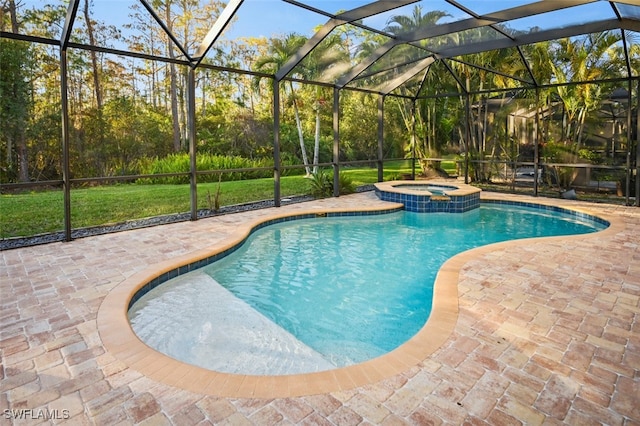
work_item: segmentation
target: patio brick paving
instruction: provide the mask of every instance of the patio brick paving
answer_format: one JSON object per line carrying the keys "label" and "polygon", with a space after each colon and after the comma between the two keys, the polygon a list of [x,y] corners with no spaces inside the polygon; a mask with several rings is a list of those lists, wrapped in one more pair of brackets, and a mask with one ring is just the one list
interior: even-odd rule
{"label": "patio brick paving", "polygon": [[372,192],[343,197],[136,230],[6,251],[0,253],[0,424],[48,424],[48,419],[32,419],[45,410],[59,417],[53,424],[118,424],[175,425],[208,424],[395,425],[406,424],[591,424],[640,425],[640,212],[639,208],[483,193],[483,197],[548,202],[608,216],[620,224],[616,232],[498,245],[482,249],[467,257],[458,277],[459,313],[454,331],[438,351],[401,374],[350,390],[292,398],[224,398],[194,393],[149,379],[109,353],[102,344],[95,318],[103,298],[119,283],[154,264],[207,247],[224,240],[237,224],[272,214],[307,209],[361,205],[374,206],[381,203]]}

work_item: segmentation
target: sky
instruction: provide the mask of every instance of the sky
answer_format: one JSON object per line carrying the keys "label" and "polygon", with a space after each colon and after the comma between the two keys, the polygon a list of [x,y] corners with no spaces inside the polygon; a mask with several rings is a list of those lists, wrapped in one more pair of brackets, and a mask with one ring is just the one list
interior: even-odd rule
{"label": "sky", "polygon": [[[269,37],[275,34],[283,34],[291,32],[295,32],[310,36],[313,32],[313,27],[319,23],[324,23],[327,19],[320,15],[307,12],[279,0],[245,0],[237,13],[238,18],[231,27],[228,34],[232,38],[243,36],[250,37],[257,37],[262,36]],[[120,26],[131,19],[126,16],[131,13],[130,6],[137,2],[130,0],[93,0],[93,8],[96,18]]]}
{"label": "sky", "polygon": [[[244,0],[237,13],[237,18],[223,36],[223,39],[235,39],[241,37],[269,37],[287,34],[294,32],[309,37],[314,34],[314,28],[325,23],[328,17],[290,4],[281,0]],[[574,16],[563,10],[545,17],[534,17],[513,21],[509,25],[515,28],[526,31],[538,25],[542,29],[553,27],[560,21],[573,24],[587,22],[611,15],[616,18],[607,1],[597,1],[580,8],[581,13]],[[143,10],[139,0],[91,0],[94,19],[125,30],[125,24],[133,22],[129,16],[132,12],[131,6],[136,4]],[[422,5],[424,9],[441,10],[451,14],[440,22],[455,21],[470,17],[444,0],[422,0],[421,2],[401,7],[365,20],[366,25],[381,30],[386,26],[390,17],[397,14],[410,15],[416,5]],[[483,15],[502,9],[519,6],[536,0],[457,0],[463,5]],[[298,0],[314,8],[321,8],[331,13],[336,13],[342,10],[356,8],[372,2],[372,0]],[[23,4],[25,8],[41,8],[46,4],[68,4],[68,0],[21,0],[18,4]],[[85,0],[81,0],[79,16]]]}

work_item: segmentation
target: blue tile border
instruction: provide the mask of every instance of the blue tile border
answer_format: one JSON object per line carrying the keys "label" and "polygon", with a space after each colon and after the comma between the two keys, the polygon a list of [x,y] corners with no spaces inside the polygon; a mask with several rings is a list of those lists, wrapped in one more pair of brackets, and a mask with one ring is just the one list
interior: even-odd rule
{"label": "blue tile border", "polygon": [[484,199],[480,201],[483,204],[491,204],[506,205],[526,207],[534,209],[543,210],[551,212],[559,213],[585,220],[589,220],[607,227],[611,225],[610,222],[597,216],[563,207],[530,202],[526,202],[503,200]]}
{"label": "blue tile border", "polygon": [[386,191],[376,188],[375,193],[381,200],[386,201],[402,203],[407,211],[426,213],[438,212],[463,213],[479,207],[480,203],[480,192],[464,195],[446,195],[447,201],[440,196],[410,194]]}

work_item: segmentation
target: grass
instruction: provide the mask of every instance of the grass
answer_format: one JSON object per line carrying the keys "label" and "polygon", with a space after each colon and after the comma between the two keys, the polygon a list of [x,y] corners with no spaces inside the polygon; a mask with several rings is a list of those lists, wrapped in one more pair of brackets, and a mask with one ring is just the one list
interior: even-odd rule
{"label": "grass", "polygon": [[[171,214],[190,212],[190,200],[189,185],[153,185],[123,184],[74,189],[71,192],[71,224],[73,229],[118,223],[131,220]],[[46,190],[7,194],[0,194],[0,238],[30,236],[60,231],[64,230],[64,199],[62,190]],[[220,182],[220,206],[225,206],[273,199],[274,184],[272,179],[252,179],[252,180]],[[287,176],[281,178],[281,197],[309,194],[309,182],[302,176]],[[377,182],[377,169],[365,168],[344,168],[343,172],[350,177],[356,186]],[[198,209],[209,209],[213,207],[208,200],[208,194],[213,198],[217,191],[218,182],[198,184]],[[401,161],[393,164],[385,164],[385,180],[396,179],[401,173],[410,173],[409,163]]]}
{"label": "grass", "polygon": [[[189,185],[132,185],[115,185],[75,189],[71,190],[71,221],[73,229],[124,222],[128,220],[186,212],[190,211],[190,192]],[[2,214],[0,221],[2,238],[21,236],[28,236],[64,230],[64,203],[62,191],[48,190],[17,194],[4,194],[0,196]],[[222,182],[220,188],[221,206],[237,204],[273,198],[273,179],[256,179],[255,180]],[[296,176],[281,178],[281,192],[283,196],[305,194],[307,184],[303,177]],[[198,209],[209,209],[207,193],[216,194],[218,183],[207,183],[198,185]]]}
{"label": "grass", "polygon": [[[189,185],[152,185],[125,184],[73,189],[71,193],[71,223],[73,229],[119,223],[131,220],[186,212],[190,211]],[[64,230],[64,204],[63,193],[60,189],[20,193],[0,194],[0,239],[43,234]],[[274,179],[255,179],[240,181],[220,182],[220,206],[225,206],[273,199]],[[310,188],[308,180],[301,176],[281,177],[281,197],[309,194]],[[377,182],[377,168],[342,168],[341,172],[348,176],[356,186]],[[198,209],[209,209],[213,207],[207,197],[216,195],[219,184],[215,183],[198,184]],[[411,172],[410,164],[407,160],[393,163],[385,163],[384,180],[393,180]],[[622,203],[624,199],[612,195],[600,194],[578,194],[581,199],[593,202]],[[478,185],[486,190],[513,192],[506,185]],[[451,174],[455,174],[455,163],[442,162],[442,166]],[[541,188],[540,195],[555,197],[559,195]],[[517,188],[515,192],[532,193],[532,188]]]}

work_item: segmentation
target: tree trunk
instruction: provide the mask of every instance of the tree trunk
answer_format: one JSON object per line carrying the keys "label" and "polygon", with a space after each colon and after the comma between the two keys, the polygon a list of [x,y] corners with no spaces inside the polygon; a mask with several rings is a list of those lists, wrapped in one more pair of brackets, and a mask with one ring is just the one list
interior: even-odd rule
{"label": "tree trunk", "polygon": [[302,160],[303,158],[303,163],[305,167],[306,174],[308,177],[311,173],[310,169],[304,141],[303,133],[298,107],[294,92],[293,84],[290,81],[293,101],[294,112],[301,150]]}
{"label": "tree trunk", "polygon": [[[96,101],[99,117],[101,113],[103,104],[102,91],[100,80],[98,63],[96,51],[92,50],[91,49],[90,54],[93,72],[94,92],[95,90]],[[89,0],[85,0],[84,5],[84,13],[87,29],[87,34],[89,39],[89,43],[91,46],[95,46],[95,40],[93,24],[89,11]]]}
{"label": "tree trunk", "polygon": [[180,83],[178,87],[178,91],[179,119],[181,135],[180,142],[181,140],[181,149],[182,147],[182,142],[186,143],[187,137],[187,103],[185,91],[184,89],[187,85],[187,81],[188,77],[186,72],[180,72]]}
{"label": "tree trunk", "polygon": [[28,155],[26,139],[24,131],[20,131],[17,142],[18,169],[19,177],[20,182],[27,182],[31,179],[29,177],[28,162]]}
{"label": "tree trunk", "polygon": [[314,144],[314,161],[313,159],[314,164],[313,173],[316,174],[318,173],[318,167],[317,163],[319,162],[319,151],[321,119],[320,114],[320,106],[318,103],[316,110],[316,120]]}
{"label": "tree trunk", "polygon": [[16,7],[15,2],[14,0],[10,0],[8,1],[9,7],[8,6],[9,10],[11,25],[12,31],[14,33],[18,33],[19,31],[19,25],[17,19]]}
{"label": "tree trunk", "polygon": [[[105,168],[106,159],[104,155],[104,126],[102,113],[103,105],[102,89],[97,54],[93,49],[89,51],[90,56],[93,76],[94,90],[96,104],[98,131],[98,139],[97,144],[99,148],[100,155],[94,156],[93,160],[97,163],[98,172],[102,175],[108,174]],[[89,0],[85,0],[84,5],[83,12],[85,19],[87,30],[87,34],[90,46],[95,46],[95,37],[93,23],[91,19],[89,8]]]}
{"label": "tree trunk", "polygon": [[[179,152],[181,148],[181,140],[177,90],[177,75],[175,63],[171,62],[169,65],[170,75],[170,98],[173,129],[173,148],[175,152]],[[165,22],[169,31],[173,31],[173,26],[171,18],[171,0],[167,0],[165,4]],[[167,37],[167,48],[168,54],[171,59],[175,59],[175,54],[172,43],[169,37]]]}
{"label": "tree trunk", "polygon": [[582,141],[583,131],[585,126],[585,122],[587,113],[586,108],[582,108],[580,112],[576,130],[575,145],[575,153],[577,154],[581,147]]}

